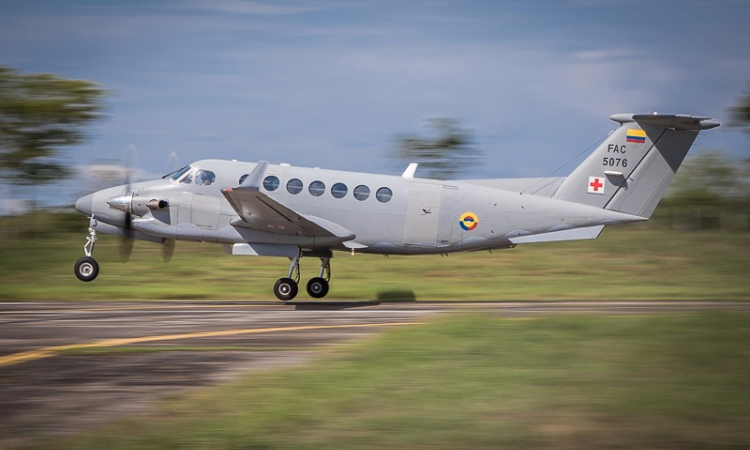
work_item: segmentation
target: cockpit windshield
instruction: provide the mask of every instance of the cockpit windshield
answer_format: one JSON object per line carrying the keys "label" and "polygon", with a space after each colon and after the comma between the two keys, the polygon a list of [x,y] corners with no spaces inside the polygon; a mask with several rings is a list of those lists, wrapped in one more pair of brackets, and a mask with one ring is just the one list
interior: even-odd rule
{"label": "cockpit windshield", "polygon": [[185,173],[189,172],[192,168],[189,164],[188,166],[182,167],[182,168],[169,173],[163,176],[162,179],[170,178],[175,181],[180,179]]}

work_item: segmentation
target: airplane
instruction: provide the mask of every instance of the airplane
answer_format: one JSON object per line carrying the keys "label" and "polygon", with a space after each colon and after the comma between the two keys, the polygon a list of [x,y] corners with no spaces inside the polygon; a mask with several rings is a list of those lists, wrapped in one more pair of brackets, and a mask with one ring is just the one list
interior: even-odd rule
{"label": "airplane", "polygon": [[193,163],[155,180],[108,188],[80,198],[75,203],[76,209],[90,218],[85,254],[75,265],[75,276],[86,283],[96,279],[100,269],[92,256],[99,232],[163,244],[165,260],[171,258],[176,240],[198,241],[222,244],[229,255],[287,257],[290,261],[288,273],[274,284],[273,292],[284,303],[297,297],[301,275],[299,264],[301,257],[318,257],[321,263],[319,272],[306,283],[307,295],[317,299],[327,296],[331,277],[330,261],[334,251],[390,255],[418,255],[515,248],[518,244],[598,238],[604,227],[648,221],[700,131],[720,127],[720,122],[706,116],[649,114],[616,114],[609,117],[619,125],[568,177],[466,180],[439,180],[414,178],[417,164],[411,163],[401,176],[397,176],[299,167],[262,161],[256,163],[208,159]]}

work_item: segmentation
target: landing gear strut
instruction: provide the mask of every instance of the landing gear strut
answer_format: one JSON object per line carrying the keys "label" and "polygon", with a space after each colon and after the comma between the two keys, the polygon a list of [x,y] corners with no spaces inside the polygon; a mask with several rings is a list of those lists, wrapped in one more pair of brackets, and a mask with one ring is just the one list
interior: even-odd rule
{"label": "landing gear strut", "polygon": [[99,270],[98,264],[92,256],[95,244],[97,240],[97,236],[95,228],[96,222],[93,216],[90,221],[90,225],[88,229],[89,233],[86,239],[87,241],[83,248],[86,256],[81,258],[76,262],[74,270],[76,277],[83,282],[89,282],[94,280],[98,276]]}
{"label": "landing gear strut", "polygon": [[299,261],[303,255],[301,249],[296,257],[290,258],[290,265],[288,277],[281,278],[274,284],[274,293],[279,300],[284,301],[289,301],[296,297],[298,290],[298,285],[300,278],[300,274]]}
{"label": "landing gear strut", "polygon": [[[284,301],[289,301],[295,298],[299,290],[298,285],[301,277],[300,272],[299,262],[303,255],[301,249],[298,255],[290,259],[290,267],[288,277],[282,278],[277,281],[274,286],[274,293],[279,300]],[[333,255],[329,250],[323,253],[317,252],[309,252],[308,255],[320,256],[321,266],[318,277],[313,278],[308,281],[306,290],[309,296],[317,299],[325,297],[329,291],[329,283],[331,276],[330,259]]]}

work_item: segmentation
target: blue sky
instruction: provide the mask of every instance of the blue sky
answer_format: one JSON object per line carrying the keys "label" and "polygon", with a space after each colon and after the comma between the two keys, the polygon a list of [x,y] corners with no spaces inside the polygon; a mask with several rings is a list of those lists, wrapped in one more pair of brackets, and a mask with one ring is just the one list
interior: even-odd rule
{"label": "blue sky", "polygon": [[[180,0],[156,1],[31,0],[16,2],[0,0],[0,63],[28,72],[50,72],[69,78],[94,80],[114,93],[108,101],[108,118],[92,129],[89,143],[64,151],[64,159],[75,166],[122,160],[129,144],[137,146],[141,168],[155,175],[166,171],[170,154],[175,151],[183,163],[208,157],[400,174],[386,156],[397,133],[427,133],[424,122],[431,117],[456,117],[473,133],[476,147],[485,153],[486,163],[466,174],[472,177],[546,176],[603,137],[615,126],[607,117],[614,113],[651,111],[708,115],[727,123],[729,110],[750,82],[750,2],[735,0],[714,1],[672,0],[449,1],[435,0],[393,1],[314,0],[304,1]],[[700,135],[692,153],[718,148],[739,156],[747,156],[750,136],[733,128],[724,127]],[[62,189],[62,200],[74,199],[79,182],[68,182]],[[567,166],[557,174],[566,176],[573,167]]]}

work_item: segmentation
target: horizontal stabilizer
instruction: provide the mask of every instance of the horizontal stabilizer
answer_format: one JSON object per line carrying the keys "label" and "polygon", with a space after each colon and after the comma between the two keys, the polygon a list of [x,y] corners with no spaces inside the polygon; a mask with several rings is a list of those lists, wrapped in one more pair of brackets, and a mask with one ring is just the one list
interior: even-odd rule
{"label": "horizontal stabilizer", "polygon": [[673,115],[651,114],[616,114],[609,117],[610,119],[621,124],[636,122],[643,124],[650,124],[658,127],[669,128],[677,130],[705,130],[715,128],[722,124],[710,117],[686,115],[682,114]]}
{"label": "horizontal stabilizer", "polygon": [[596,226],[571,229],[545,233],[539,234],[516,237],[509,239],[512,244],[520,244],[546,242],[551,242],[575,240],[579,240],[596,239],[599,235],[604,227],[604,225],[600,225]]}

